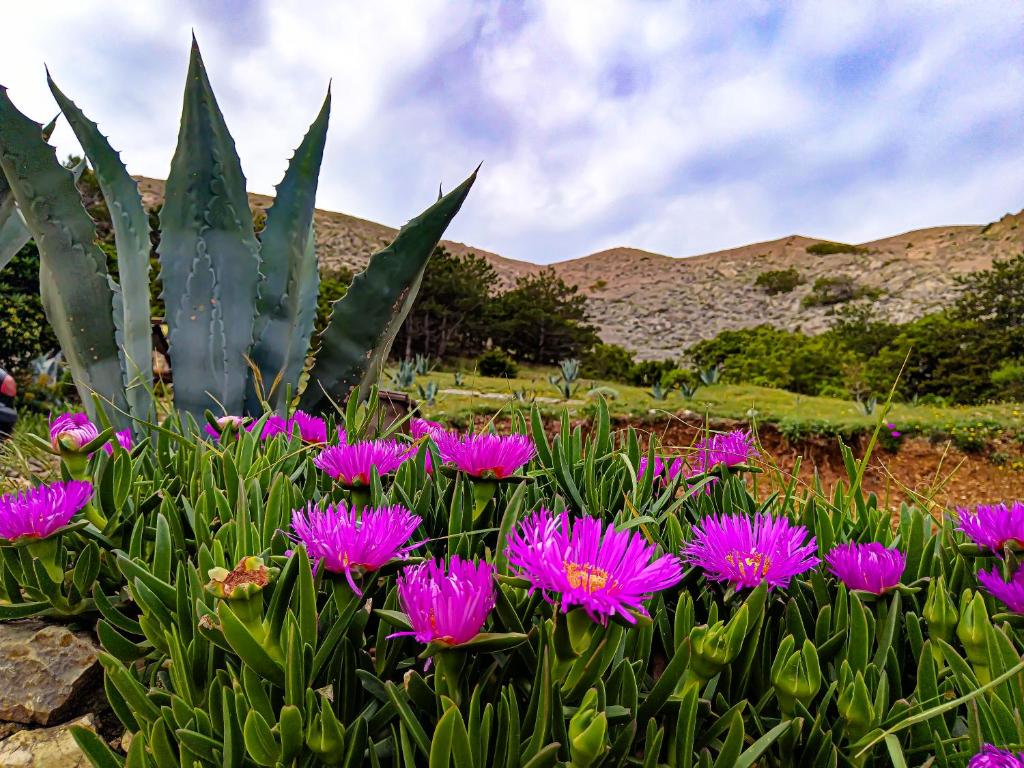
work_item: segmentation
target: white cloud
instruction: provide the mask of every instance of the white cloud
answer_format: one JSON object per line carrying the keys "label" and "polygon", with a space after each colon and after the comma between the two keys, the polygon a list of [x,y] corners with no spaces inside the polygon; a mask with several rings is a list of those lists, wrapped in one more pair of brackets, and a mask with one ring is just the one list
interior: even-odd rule
{"label": "white cloud", "polygon": [[[485,164],[477,187],[449,235],[516,258],[568,259],[611,245],[631,245],[681,256],[799,232],[860,241],[926,225],[983,221],[1024,205],[1019,128],[1024,112],[1024,55],[1017,40],[1024,9],[996,1],[963,5],[823,2],[721,4],[609,0],[580,3],[429,0],[394,2],[150,2],[57,0],[42,8],[19,2],[4,11],[13,33],[0,48],[0,79],[20,107],[42,121],[56,112],[41,76],[47,61],[59,83],[108,133],[134,172],[163,176],[173,152],[191,28],[196,29],[214,85],[254,191],[269,191],[319,106],[329,79],[333,78],[334,110],[319,200],[322,206],[398,225],[430,202],[439,179],[449,188],[482,159]],[[69,129],[61,128],[55,137],[63,153],[75,149]]]}

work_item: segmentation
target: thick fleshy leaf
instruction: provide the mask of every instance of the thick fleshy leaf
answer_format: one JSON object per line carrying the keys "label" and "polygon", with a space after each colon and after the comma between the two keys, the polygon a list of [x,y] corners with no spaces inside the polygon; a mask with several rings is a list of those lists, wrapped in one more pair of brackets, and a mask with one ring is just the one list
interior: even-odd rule
{"label": "thick fleshy leaf", "polygon": [[149,296],[149,262],[150,248],[149,225],[137,184],[129,175],[118,154],[92,121],[69,99],[60,90],[47,72],[50,90],[75,133],[93,167],[112,220],[117,251],[118,271],[121,289],[122,332],[123,340],[122,354],[127,399],[133,416],[144,420],[150,416],[151,405],[152,335]]}
{"label": "thick fleshy leaf", "polygon": [[[259,372],[266,395],[279,412],[286,407],[285,397],[290,383],[292,395],[297,393],[299,376],[307,353],[315,310],[319,280],[312,227],[318,178],[326,139],[331,99],[329,90],[322,107],[290,162],[283,179],[276,189],[275,201],[267,214],[266,225],[261,236],[262,279],[259,290],[258,311],[254,327],[254,339],[251,357]],[[261,407],[255,388],[251,386],[246,406],[249,413],[261,413]]]}
{"label": "thick fleshy leaf", "polygon": [[27,118],[15,108],[4,89],[0,88],[0,164],[28,227],[39,248],[41,294],[45,311],[70,368],[83,403],[92,418],[98,418],[92,392],[113,405],[109,418],[120,427],[128,424],[127,409],[113,314],[114,292],[107,271],[104,253],[95,245],[95,229],[79,198],[72,173],[58,162],[53,148],[43,141],[39,124]]}
{"label": "thick fleshy leaf", "polygon": [[174,395],[176,408],[199,419],[206,409],[237,414],[242,412],[249,369],[247,359],[251,345],[260,268],[259,245],[255,237],[242,170],[235,147],[213,93],[197,44],[193,42],[180,131],[165,190],[165,200],[160,217],[161,226],[160,263],[169,334],[169,353],[175,378]]}
{"label": "thick fleshy leaf", "polygon": [[31,238],[31,234],[20,212],[12,205],[6,214],[2,211],[3,206],[0,202],[0,269],[4,268]]}
{"label": "thick fleshy leaf", "polygon": [[475,171],[469,178],[403,227],[391,244],[371,257],[366,269],[355,277],[345,296],[334,303],[330,321],[320,338],[321,344],[302,399],[303,409],[313,412],[329,408],[331,401],[342,402],[355,390],[360,400],[364,399],[380,374],[395,337],[414,301],[430,256],[447,227],[459,210],[476,178]]}

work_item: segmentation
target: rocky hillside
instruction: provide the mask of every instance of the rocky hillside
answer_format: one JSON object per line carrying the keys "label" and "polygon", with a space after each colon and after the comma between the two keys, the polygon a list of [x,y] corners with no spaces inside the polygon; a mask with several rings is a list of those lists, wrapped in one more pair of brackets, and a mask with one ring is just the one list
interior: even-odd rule
{"label": "rocky hillside", "polygon": [[[1024,215],[1022,211],[985,226],[932,227],[850,247],[843,252],[819,254],[814,246],[827,241],[797,235],[688,258],[677,258],[629,248],[616,248],[554,265],[559,274],[586,295],[603,340],[622,345],[647,358],[679,357],[688,345],[726,329],[747,327],[766,322],[781,327],[816,332],[826,330],[834,305],[807,306],[819,279],[848,279],[846,284],[874,301],[882,317],[903,322],[949,303],[957,296],[954,276],[989,267],[994,259],[1014,255],[1024,250]],[[393,238],[396,229],[340,213],[317,211],[316,220],[318,250],[323,268],[360,268],[372,252]],[[443,242],[454,253],[474,252],[489,259],[507,286],[519,275],[539,270],[539,266],[510,259],[460,243]],[[803,282],[790,292],[771,295],[754,283],[766,271],[794,268]],[[147,206],[162,200],[163,181],[144,178],[139,181]],[[268,196],[250,195],[253,208],[266,209],[272,201]]]}

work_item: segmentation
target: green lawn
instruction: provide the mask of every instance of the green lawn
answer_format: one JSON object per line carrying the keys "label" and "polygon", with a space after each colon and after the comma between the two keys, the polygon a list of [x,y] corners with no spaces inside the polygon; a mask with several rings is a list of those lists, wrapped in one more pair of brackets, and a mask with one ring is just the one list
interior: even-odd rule
{"label": "green lawn", "polygon": [[[749,420],[753,418],[762,423],[774,423],[795,434],[848,434],[873,428],[882,412],[881,402],[869,416],[857,402],[832,398],[797,395],[783,390],[747,385],[717,385],[700,388],[689,401],[676,390],[665,401],[655,401],[646,389],[610,382],[584,380],[571,400],[562,401],[558,392],[546,379],[553,369],[523,369],[515,379],[492,378],[466,374],[460,388],[455,386],[453,372],[439,370],[418,378],[410,392],[420,403],[422,412],[428,417],[459,423],[467,420],[470,414],[494,414],[525,407],[534,399],[543,412],[554,413],[564,407],[576,415],[584,415],[592,408],[595,397],[587,393],[595,387],[609,387],[616,396],[608,400],[613,415],[641,421],[654,421],[686,410],[713,418]],[[945,407],[896,403],[886,418],[904,433],[947,434],[969,441],[974,433],[980,438],[1000,433],[1024,433],[1024,406],[1017,404],[999,404],[980,406]],[[431,381],[437,382],[441,392],[433,405],[426,404],[416,385],[424,386]],[[386,376],[381,386],[389,386]]]}

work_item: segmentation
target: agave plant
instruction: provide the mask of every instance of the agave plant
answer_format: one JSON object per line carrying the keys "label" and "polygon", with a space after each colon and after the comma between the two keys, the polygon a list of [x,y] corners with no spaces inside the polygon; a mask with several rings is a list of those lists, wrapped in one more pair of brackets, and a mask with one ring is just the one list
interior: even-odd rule
{"label": "agave plant", "polygon": [[655,401],[660,402],[667,400],[671,393],[671,389],[666,387],[659,381],[653,384],[650,391],[646,394]]}
{"label": "agave plant", "polygon": [[700,369],[699,376],[702,383],[708,386],[716,384],[720,381],[722,371],[722,367],[718,362],[706,368]]}
{"label": "agave plant", "polygon": [[556,388],[563,399],[570,399],[575,393],[578,388],[578,382],[580,370],[580,362],[576,359],[566,359],[559,362],[559,370],[557,374],[548,377],[549,383]]}
{"label": "agave plant", "polygon": [[[241,165],[196,44],[193,39],[179,138],[166,184],[165,202],[160,213],[160,267],[172,365],[175,371],[174,403],[179,412],[199,419],[206,410],[255,415],[267,404],[281,412],[298,393],[312,333],[319,280],[313,228],[314,201],[329,119],[330,93],[288,166],[259,238],[254,231]],[[105,254],[95,245],[95,226],[83,208],[72,178],[42,136],[40,126],[17,110],[4,90],[0,90],[0,166],[7,184],[0,188],[0,213],[17,205],[27,230],[39,247],[42,300],[80,394],[94,418],[101,402],[110,421],[119,427],[151,417],[149,223],[136,184],[99,128],[48,77],[50,88],[96,172],[102,193],[112,213],[120,284],[108,273]],[[300,401],[306,411],[320,410],[353,394],[364,399],[378,377],[395,336],[416,295],[429,256],[475,181],[475,173],[402,229],[390,245],[374,255],[333,309]]]}
{"label": "agave plant", "polygon": [[439,391],[439,387],[436,381],[428,381],[426,386],[420,385],[417,386],[418,391],[421,398],[427,405],[435,405]]}
{"label": "agave plant", "polygon": [[417,372],[414,363],[407,359],[399,362],[398,366],[391,378],[392,385],[399,389],[409,389],[414,385]]}

